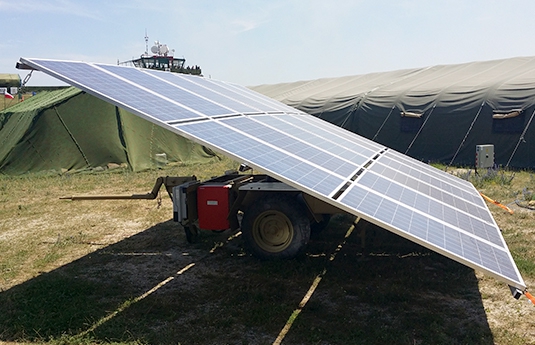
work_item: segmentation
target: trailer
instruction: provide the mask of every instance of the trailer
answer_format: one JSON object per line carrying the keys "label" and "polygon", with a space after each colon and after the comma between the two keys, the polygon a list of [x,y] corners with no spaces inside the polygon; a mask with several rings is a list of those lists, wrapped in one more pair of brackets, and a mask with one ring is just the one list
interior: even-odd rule
{"label": "trailer", "polygon": [[331,213],[344,212],[367,221],[474,269],[478,269],[508,284],[515,298],[527,293],[527,287],[506,244],[505,240],[484,199],[472,184],[403,154],[235,84],[188,75],[95,63],[58,60],[21,58],[19,65],[42,71],[152,122],[266,174],[262,175],[249,175],[233,172],[202,182],[188,181],[166,186],[175,196],[173,200],[177,221],[183,223],[190,241],[195,239],[198,228],[217,231],[227,228],[241,228],[246,246],[255,255],[262,258],[291,258],[302,251],[309,239],[312,225],[325,223]]}
{"label": "trailer", "polygon": [[165,188],[173,204],[173,220],[183,227],[188,242],[193,243],[197,241],[200,231],[210,231],[241,230],[246,250],[256,257],[263,259],[288,259],[299,255],[306,247],[312,232],[319,232],[327,226],[332,214],[342,213],[343,211],[308,194],[264,174],[244,174],[238,171],[228,171],[221,175],[202,182],[196,176],[174,177],[158,177],[151,192],[144,194],[120,195],[87,195],[63,197],[60,199],[77,200],[147,200],[156,199],[162,186]]}

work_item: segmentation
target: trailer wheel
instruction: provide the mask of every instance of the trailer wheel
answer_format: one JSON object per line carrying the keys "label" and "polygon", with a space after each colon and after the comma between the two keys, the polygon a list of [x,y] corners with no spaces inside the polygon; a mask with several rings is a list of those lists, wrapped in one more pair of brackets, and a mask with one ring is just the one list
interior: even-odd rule
{"label": "trailer wheel", "polygon": [[268,196],[259,199],[244,213],[242,221],[242,232],[246,248],[255,256],[262,259],[287,259],[297,256],[305,247],[310,237],[310,223],[305,206],[294,197],[277,195],[279,196]]}

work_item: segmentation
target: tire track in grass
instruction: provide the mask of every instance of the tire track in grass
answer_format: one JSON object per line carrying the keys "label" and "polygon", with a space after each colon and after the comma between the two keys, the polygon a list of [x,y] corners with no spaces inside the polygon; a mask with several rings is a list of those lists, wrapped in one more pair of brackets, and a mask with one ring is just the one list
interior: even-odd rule
{"label": "tire track in grass", "polygon": [[[97,321],[89,328],[75,336],[77,338],[81,338],[94,331],[99,327],[106,323],[131,306],[141,301],[155,292],[170,282],[184,274],[196,265],[196,262],[192,262],[182,268],[173,275],[166,278],[147,291],[131,300],[128,300],[124,302],[115,310]],[[201,262],[215,252],[217,249],[222,247],[241,235],[241,231],[231,235],[224,241],[215,243],[208,253],[196,260],[197,262]],[[127,254],[132,255],[132,252]]]}
{"label": "tire track in grass", "polygon": [[347,231],[341,243],[339,243],[337,247],[331,255],[330,254],[329,260],[323,270],[317,275],[306,293],[301,301],[298,306],[290,316],[286,323],[273,343],[273,345],[280,345],[291,328],[293,324],[312,296],[317,288],[319,284],[327,272],[327,265],[335,259],[337,255],[345,244],[347,240],[354,230],[357,224],[361,219],[359,216],[354,222]]}

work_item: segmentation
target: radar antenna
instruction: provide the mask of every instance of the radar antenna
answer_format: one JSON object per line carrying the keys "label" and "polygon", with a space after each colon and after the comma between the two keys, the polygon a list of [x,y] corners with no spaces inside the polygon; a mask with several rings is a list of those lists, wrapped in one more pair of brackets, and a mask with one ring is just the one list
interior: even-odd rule
{"label": "radar antenna", "polygon": [[168,56],[169,54],[170,51],[171,53],[170,57],[171,56],[174,54],[174,49],[172,50],[170,50],[168,46],[166,44],[162,44],[158,41],[155,41],[154,46],[151,47],[151,52],[154,54],[162,56]]}

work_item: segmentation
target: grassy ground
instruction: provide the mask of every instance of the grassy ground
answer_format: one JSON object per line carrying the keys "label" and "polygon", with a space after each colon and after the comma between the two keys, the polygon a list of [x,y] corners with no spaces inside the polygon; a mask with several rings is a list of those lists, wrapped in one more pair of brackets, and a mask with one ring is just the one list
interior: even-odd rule
{"label": "grassy ground", "polygon": [[[290,318],[295,319],[282,344],[535,344],[534,306],[522,299],[517,301],[512,298],[507,286],[455,262],[361,221],[348,239],[343,239],[355,219],[347,215],[339,215],[333,218],[327,230],[312,239],[306,254],[294,260],[279,262],[261,262],[244,252],[239,234],[219,233],[202,233],[198,244],[188,244],[181,228],[171,220],[173,206],[165,194],[161,201],[64,201],[58,197],[76,194],[124,194],[149,192],[157,176],[190,175],[206,178],[236,166],[232,161],[225,160],[208,165],[175,167],[142,173],[120,172],[50,176],[0,177],[0,342],[15,343],[87,344],[92,343],[203,344],[272,344]],[[516,198],[527,201],[535,187],[533,173],[519,172],[468,176],[482,192],[516,210],[513,216],[493,204],[489,206],[528,285],[532,287],[535,277],[535,251],[534,246],[535,212],[512,204]],[[320,283],[298,316],[294,313],[313,282],[320,277]],[[366,228],[366,246],[363,250],[360,234]]]}

